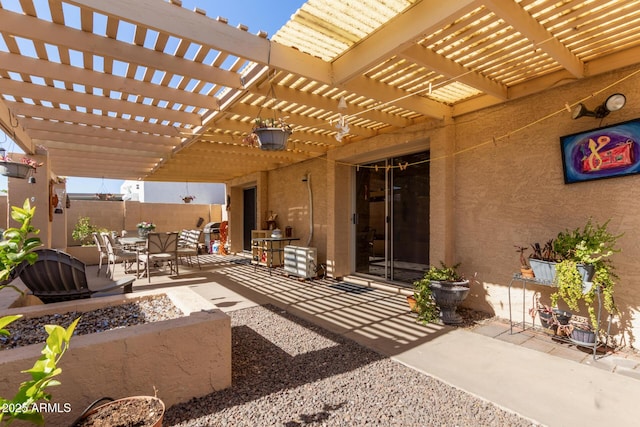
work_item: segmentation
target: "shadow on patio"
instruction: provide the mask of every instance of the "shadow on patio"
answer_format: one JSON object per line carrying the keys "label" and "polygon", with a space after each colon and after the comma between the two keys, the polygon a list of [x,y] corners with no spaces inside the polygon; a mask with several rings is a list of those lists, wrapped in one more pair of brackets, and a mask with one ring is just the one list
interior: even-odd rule
{"label": "shadow on patio", "polygon": [[271,304],[333,332],[338,333],[389,356],[399,354],[456,328],[436,324],[422,325],[415,322],[415,318],[409,310],[404,296],[382,290],[330,279],[301,280],[283,275],[281,269],[275,269],[271,275],[266,268],[252,266],[248,258],[239,256],[200,255],[201,270],[181,264],[179,278],[164,275],[152,276],[151,285],[142,280],[135,281],[134,289],[160,289],[164,287],[187,286],[226,312],[257,305]]}

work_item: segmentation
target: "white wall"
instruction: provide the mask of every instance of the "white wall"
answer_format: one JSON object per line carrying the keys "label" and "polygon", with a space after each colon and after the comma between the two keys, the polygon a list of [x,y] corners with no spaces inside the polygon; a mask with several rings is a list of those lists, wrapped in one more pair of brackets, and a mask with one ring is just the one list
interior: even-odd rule
{"label": "white wall", "polygon": [[190,203],[205,204],[225,204],[225,185],[220,183],[191,183],[161,182],[125,181],[121,188],[122,195],[127,195],[130,191],[131,195],[131,200],[138,200],[142,202],[153,203],[182,203],[181,196],[193,195],[197,198]]}

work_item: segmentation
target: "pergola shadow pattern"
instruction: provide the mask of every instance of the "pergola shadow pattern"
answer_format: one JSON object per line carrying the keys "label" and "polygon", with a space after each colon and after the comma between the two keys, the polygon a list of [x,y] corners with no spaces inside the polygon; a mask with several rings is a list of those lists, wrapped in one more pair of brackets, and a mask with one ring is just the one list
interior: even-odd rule
{"label": "pergola shadow pattern", "polygon": [[373,288],[365,287],[332,279],[301,280],[283,275],[280,269],[270,275],[260,268],[256,269],[246,258],[238,257],[230,261],[233,268],[217,269],[218,273],[223,274],[237,283],[272,300],[274,304],[305,317],[309,316],[335,331],[368,344],[381,341],[392,342],[391,346],[399,350],[410,347],[447,331],[452,327],[435,324],[422,325],[415,322],[415,317],[409,310],[404,296]]}

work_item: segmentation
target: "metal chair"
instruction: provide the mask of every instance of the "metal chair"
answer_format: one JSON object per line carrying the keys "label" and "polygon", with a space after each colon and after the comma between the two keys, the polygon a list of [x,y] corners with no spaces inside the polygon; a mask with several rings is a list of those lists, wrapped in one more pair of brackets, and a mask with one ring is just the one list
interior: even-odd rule
{"label": "metal chair", "polygon": [[192,256],[195,256],[198,264],[199,269],[201,269],[199,258],[198,247],[202,231],[195,229],[193,230],[183,230],[180,236],[177,252],[179,258],[187,258],[189,266],[192,266]]}
{"label": "metal chair", "polygon": [[170,274],[175,273],[176,276],[179,276],[178,265],[178,246],[179,234],[176,232],[169,232],[165,233],[149,232],[147,239],[147,244],[144,252],[138,252],[138,262],[144,264],[144,271],[150,283],[150,269],[152,264],[165,263],[170,267]]}
{"label": "metal chair", "polygon": [[[137,252],[127,250],[115,244],[112,234],[108,232],[101,232],[101,236],[107,251],[107,258],[108,260],[107,271],[110,272],[110,277],[113,278],[115,273],[115,268],[116,264],[121,262],[125,273],[132,267],[134,262],[137,262],[138,257]],[[138,273],[138,267],[135,272]]]}
{"label": "metal chair", "polygon": [[104,244],[104,242],[97,232],[93,232],[92,235],[94,242],[96,245],[99,252],[99,265],[97,271],[97,276],[99,276],[102,267],[103,261],[107,260],[107,271],[108,269],[108,254],[107,249]]}
{"label": "metal chair", "polygon": [[39,256],[33,265],[25,261],[16,268],[17,275],[32,293],[45,303],[50,303],[71,300],[88,298],[97,293],[102,293],[117,290],[123,293],[131,293],[135,277],[126,277],[97,289],[89,289],[85,264],[78,259],[62,251],[51,249],[39,249],[34,252]]}

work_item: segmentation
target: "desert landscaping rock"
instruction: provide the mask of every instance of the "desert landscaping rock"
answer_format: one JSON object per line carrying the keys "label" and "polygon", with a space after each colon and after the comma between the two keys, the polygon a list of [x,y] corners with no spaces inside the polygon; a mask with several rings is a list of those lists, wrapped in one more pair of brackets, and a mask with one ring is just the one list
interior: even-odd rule
{"label": "desert landscaping rock", "polygon": [[45,342],[47,335],[43,325],[52,324],[67,327],[78,317],[82,317],[73,335],[80,335],[94,333],[141,324],[177,318],[184,314],[174,305],[170,298],[165,295],[161,295],[121,305],[106,307],[87,312],[80,312],[74,311],[61,314],[55,314],[32,318],[22,318],[15,321],[6,328],[10,333],[10,337],[0,337],[0,351],[21,346]]}
{"label": "desert landscaping rock", "polygon": [[229,312],[232,319],[233,387],[168,408],[163,425],[181,427],[206,426],[352,426],[533,426],[537,424],[381,355],[339,335],[331,333],[272,306],[264,306]]}

